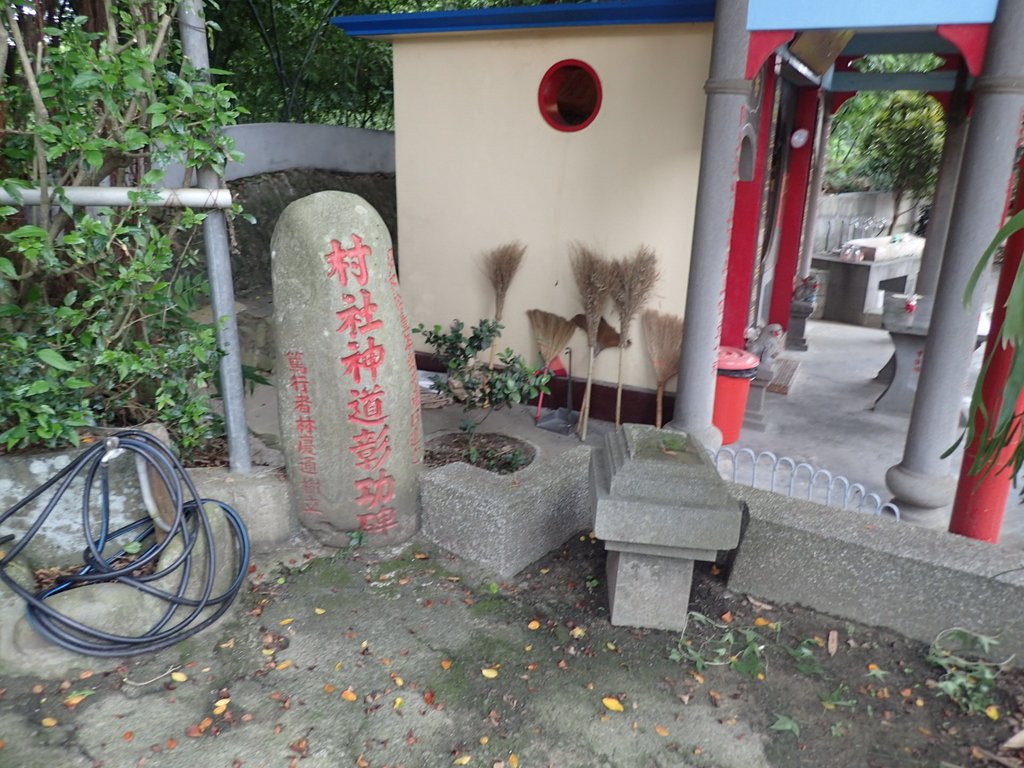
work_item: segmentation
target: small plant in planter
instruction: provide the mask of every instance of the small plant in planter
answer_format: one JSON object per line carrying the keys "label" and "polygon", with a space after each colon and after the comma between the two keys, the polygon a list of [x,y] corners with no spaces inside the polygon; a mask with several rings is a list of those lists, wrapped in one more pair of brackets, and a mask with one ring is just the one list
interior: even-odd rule
{"label": "small plant in planter", "polygon": [[[525,465],[526,460],[520,451],[500,449],[481,450],[476,439],[478,428],[493,410],[511,407],[550,392],[546,386],[552,375],[545,371],[536,371],[529,367],[521,356],[508,349],[498,355],[499,364],[492,367],[476,359],[479,353],[490,348],[504,327],[498,321],[483,319],[465,335],[463,322],[455,319],[446,332],[439,324],[428,330],[421,324],[412,330],[422,335],[446,370],[447,378],[436,377],[434,381],[434,391],[461,401],[467,416],[461,427],[465,440],[462,461],[499,473],[513,472]],[[477,410],[485,411],[482,417],[474,418],[469,414]]]}

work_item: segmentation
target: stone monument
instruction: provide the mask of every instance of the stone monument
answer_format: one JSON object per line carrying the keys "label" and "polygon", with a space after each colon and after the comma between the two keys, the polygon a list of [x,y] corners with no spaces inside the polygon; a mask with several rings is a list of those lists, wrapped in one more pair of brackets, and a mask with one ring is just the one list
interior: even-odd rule
{"label": "stone monument", "polygon": [[628,425],[606,436],[606,446],[591,453],[591,490],[596,536],[605,541],[612,625],[684,631],[687,623],[694,560],[714,561],[719,551],[736,548],[740,538],[742,507],[730,494],[703,447],[689,435],[638,425]]}
{"label": "stone monument", "polygon": [[410,326],[399,293],[389,233],[376,211],[363,199],[347,192],[319,192],[291,203],[280,216],[271,243],[277,382],[283,445],[297,518],[328,546],[347,546],[349,531],[360,530],[375,544],[397,543],[411,537],[418,529],[418,473],[422,466],[423,447],[417,376]]}

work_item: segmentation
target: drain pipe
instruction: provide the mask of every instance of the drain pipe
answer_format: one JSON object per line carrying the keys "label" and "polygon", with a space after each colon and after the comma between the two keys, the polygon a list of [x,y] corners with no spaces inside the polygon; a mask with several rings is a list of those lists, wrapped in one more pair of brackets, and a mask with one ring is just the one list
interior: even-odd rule
{"label": "drain pipe", "polygon": [[[218,346],[223,354],[219,363],[221,388],[228,444],[230,468],[233,473],[250,473],[252,468],[248,433],[244,409],[244,392],[226,221],[224,212],[211,209],[203,223],[204,240],[213,311],[215,319]],[[184,55],[190,60],[197,71],[205,72],[209,71],[209,56],[202,0],[183,0],[179,7],[179,31]],[[198,170],[198,183],[200,188],[215,190],[222,188],[222,178],[211,168],[205,167]]]}

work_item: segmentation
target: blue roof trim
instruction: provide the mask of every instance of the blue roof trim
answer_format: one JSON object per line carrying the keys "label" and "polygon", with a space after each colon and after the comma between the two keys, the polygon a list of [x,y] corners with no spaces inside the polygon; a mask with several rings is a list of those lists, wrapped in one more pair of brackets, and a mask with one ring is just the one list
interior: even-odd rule
{"label": "blue roof trim", "polygon": [[715,0],[607,0],[593,3],[406,13],[335,17],[330,22],[350,36],[361,37],[387,37],[417,34],[561,27],[711,22],[714,18]]}
{"label": "blue roof trim", "polygon": [[854,2],[822,2],[818,0],[749,0],[747,30],[864,29],[878,27],[927,26],[962,24],[986,24],[993,22],[998,0],[871,0],[858,0]]}

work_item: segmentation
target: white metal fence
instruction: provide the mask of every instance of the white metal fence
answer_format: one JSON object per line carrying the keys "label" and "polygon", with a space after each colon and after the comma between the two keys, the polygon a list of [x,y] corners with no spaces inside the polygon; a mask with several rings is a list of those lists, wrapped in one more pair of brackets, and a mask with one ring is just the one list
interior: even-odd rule
{"label": "white metal fence", "polygon": [[888,514],[899,520],[901,511],[893,502],[883,502],[878,493],[870,492],[860,483],[854,483],[845,477],[784,456],[780,457],[770,451],[756,452],[749,448],[735,449],[723,446],[712,458],[722,478],[733,482],[833,507],[876,515]]}

